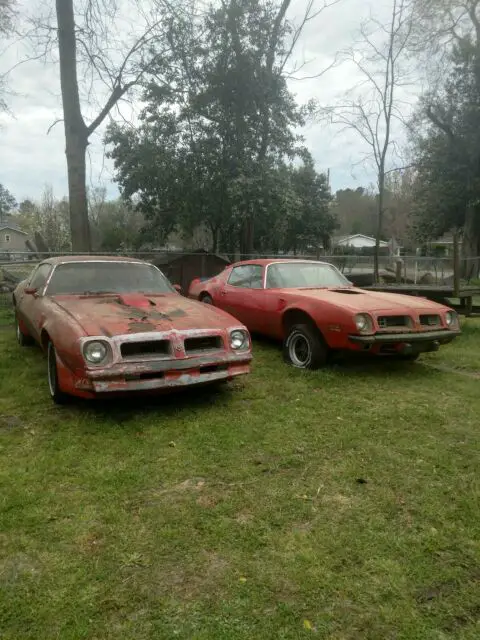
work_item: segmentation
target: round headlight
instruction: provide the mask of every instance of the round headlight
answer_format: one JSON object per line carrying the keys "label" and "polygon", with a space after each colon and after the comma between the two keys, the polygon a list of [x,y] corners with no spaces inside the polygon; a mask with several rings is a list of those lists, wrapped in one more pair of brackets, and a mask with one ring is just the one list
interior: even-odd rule
{"label": "round headlight", "polygon": [[455,324],[457,319],[457,316],[455,312],[453,311],[448,311],[446,314],[446,322],[447,326],[451,326]]}
{"label": "round headlight", "polygon": [[355,317],[355,321],[356,327],[359,332],[363,332],[369,330],[371,326],[370,317],[365,314],[360,314]]}
{"label": "round headlight", "polygon": [[99,364],[105,360],[108,354],[107,346],[103,343],[98,341],[93,341],[86,344],[84,348],[84,354],[85,358],[89,363],[94,364]]}
{"label": "round headlight", "polygon": [[238,330],[234,330],[230,335],[230,345],[233,350],[238,350],[246,348],[248,345],[248,339],[247,335],[244,331]]}

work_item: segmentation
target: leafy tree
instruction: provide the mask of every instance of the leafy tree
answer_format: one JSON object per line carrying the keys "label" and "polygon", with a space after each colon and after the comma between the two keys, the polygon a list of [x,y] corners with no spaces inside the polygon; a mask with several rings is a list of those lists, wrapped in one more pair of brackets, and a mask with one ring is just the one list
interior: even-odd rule
{"label": "leafy tree", "polygon": [[465,257],[478,257],[480,253],[480,42],[469,38],[459,44],[455,44],[451,57],[452,68],[441,92],[425,98],[423,104],[423,115],[427,118],[428,126],[418,137],[415,144],[415,152],[418,169],[415,190],[414,222],[417,236],[424,239],[437,236],[451,229],[463,230],[463,248]]}
{"label": "leafy tree", "polygon": [[70,241],[69,212],[68,200],[65,198],[59,200],[55,198],[52,187],[47,185],[44,190],[40,202],[33,202],[30,200],[23,201],[19,206],[19,211],[16,216],[16,220],[20,227],[33,238],[37,232],[40,234],[49,250],[53,252],[69,251],[71,247]]}
{"label": "leafy tree", "polygon": [[144,220],[142,215],[121,199],[107,200],[105,188],[96,188],[89,193],[89,215],[92,234],[92,245],[94,250],[108,251],[129,250],[138,250],[141,246],[143,239]]}
{"label": "leafy tree", "polygon": [[290,215],[286,243],[288,249],[307,251],[314,250],[318,255],[321,247],[328,249],[330,245],[331,236],[337,225],[336,218],[331,206],[332,198],[326,176],[315,171],[314,164],[310,154],[304,154],[304,161],[303,166],[292,169],[292,184],[297,200],[297,206]]}
{"label": "leafy tree", "polygon": [[137,129],[110,126],[107,137],[122,193],[126,198],[137,198],[137,207],[163,239],[178,227],[189,233],[203,224],[211,231],[213,249],[233,251],[238,247],[244,255],[263,248],[267,240],[266,225],[270,232],[268,241],[279,246],[284,240],[281,232],[272,234],[272,224],[263,222],[277,220],[278,205],[289,201],[291,194],[282,193],[279,177],[287,171],[285,162],[302,153],[301,140],[293,132],[293,128],[303,123],[306,110],[298,107],[287,89],[284,68],[292,49],[286,42],[290,29],[284,16],[291,2],[259,2],[255,0],[231,0],[219,6],[210,6],[201,25],[195,29],[181,21],[171,27],[174,55],[181,63],[176,81],[167,88],[157,82],[151,83],[144,97],[147,104]]}
{"label": "leafy tree", "polygon": [[16,206],[16,201],[13,195],[0,183],[0,222],[5,222],[12,211]]}
{"label": "leafy tree", "polygon": [[340,190],[336,192],[333,204],[333,209],[338,221],[340,233],[344,235],[357,234],[362,234],[374,237],[376,230],[377,207],[375,193],[362,187],[354,189],[348,188]]}

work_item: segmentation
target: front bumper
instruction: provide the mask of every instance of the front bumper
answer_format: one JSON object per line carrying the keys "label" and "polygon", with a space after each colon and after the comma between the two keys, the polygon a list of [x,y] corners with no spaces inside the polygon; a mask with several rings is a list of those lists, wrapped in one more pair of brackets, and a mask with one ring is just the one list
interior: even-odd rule
{"label": "front bumper", "polygon": [[452,341],[461,334],[461,329],[444,329],[444,330],[424,332],[410,332],[390,334],[378,334],[362,336],[356,335],[350,335],[349,340],[354,343],[362,345],[389,344],[416,343],[414,344],[425,343],[430,343],[437,342],[441,344],[446,344]]}
{"label": "front bumper", "polygon": [[250,370],[251,351],[235,354],[230,353],[187,358],[169,359],[131,363],[117,363],[109,367],[87,369],[82,377],[77,380],[75,384],[76,389],[97,394],[165,390],[209,383],[222,380],[228,380],[240,375],[248,374]]}

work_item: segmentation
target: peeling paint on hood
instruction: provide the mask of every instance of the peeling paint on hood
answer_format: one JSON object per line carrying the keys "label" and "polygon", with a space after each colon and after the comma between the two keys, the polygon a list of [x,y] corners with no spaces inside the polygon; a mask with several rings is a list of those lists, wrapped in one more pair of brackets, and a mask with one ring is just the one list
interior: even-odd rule
{"label": "peeling paint on hood", "polygon": [[158,331],[204,329],[225,329],[239,323],[226,313],[214,307],[190,300],[178,294],[151,295],[134,293],[133,294],[66,296],[52,296],[52,300],[81,326],[85,334],[95,336],[102,335],[111,336],[125,334]]}

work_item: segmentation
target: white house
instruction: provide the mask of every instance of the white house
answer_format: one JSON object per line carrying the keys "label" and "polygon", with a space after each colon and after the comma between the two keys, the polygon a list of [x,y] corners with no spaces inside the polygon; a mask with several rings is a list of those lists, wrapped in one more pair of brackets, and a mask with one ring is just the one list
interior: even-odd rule
{"label": "white house", "polygon": [[[376,243],[375,238],[371,237],[361,234],[352,234],[354,235],[344,236],[333,240],[336,247],[350,247],[356,249],[370,248],[374,248]],[[384,241],[380,241],[380,248],[389,248],[389,243]]]}

